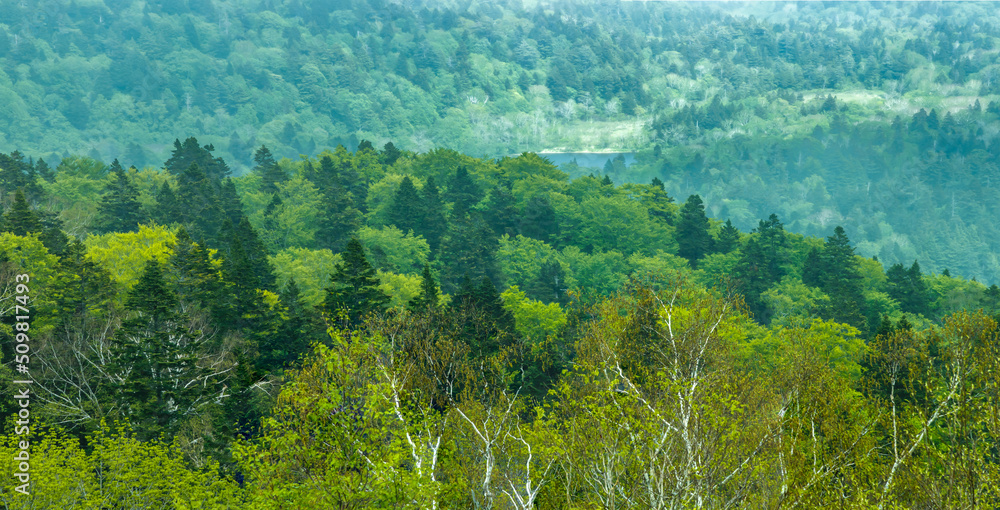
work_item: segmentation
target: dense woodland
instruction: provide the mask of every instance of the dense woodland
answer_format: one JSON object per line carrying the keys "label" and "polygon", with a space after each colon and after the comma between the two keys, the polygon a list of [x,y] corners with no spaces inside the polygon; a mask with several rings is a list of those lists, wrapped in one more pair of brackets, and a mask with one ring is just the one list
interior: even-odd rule
{"label": "dense woodland", "polygon": [[[609,176],[571,178],[538,154],[483,160],[443,148],[420,154],[361,141],[355,153],[340,147],[303,159],[276,161],[266,146],[256,149],[251,173],[234,178],[226,162],[193,137],[179,141],[159,172],[79,157],[65,159],[56,169],[6,153],[0,187],[11,191],[0,234],[4,313],[4,361],[13,359],[13,274],[31,274],[32,335],[38,442],[34,454],[49,477],[36,482],[31,502],[44,506],[297,507],[653,508],[667,504],[717,507],[749,504],[823,506],[846,499],[851,505],[975,505],[997,499],[998,287],[923,271],[918,263],[888,265],[856,255],[846,230],[836,226],[824,240],[788,232],[777,214],[761,220],[750,233],[710,218],[698,194],[676,202],[662,182],[616,185]],[[4,367],[4,413],[13,417],[10,365]],[[28,505],[5,492],[8,506]]]}
{"label": "dense woodland", "polygon": [[[981,3],[620,3],[255,1],[26,0],[0,3],[0,412],[0,500],[5,508],[562,508],[990,508],[1000,505],[1000,235],[995,226],[1000,135],[1000,16]],[[16,336],[17,274],[31,275],[32,495],[14,494]],[[614,157],[602,169],[553,164],[539,151],[561,149],[635,152],[633,165]]]}

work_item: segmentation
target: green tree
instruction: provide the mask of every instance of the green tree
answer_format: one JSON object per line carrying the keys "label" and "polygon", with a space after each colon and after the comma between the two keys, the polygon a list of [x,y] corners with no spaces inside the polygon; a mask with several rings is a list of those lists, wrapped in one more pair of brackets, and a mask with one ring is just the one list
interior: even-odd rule
{"label": "green tree", "polygon": [[95,225],[99,233],[118,232],[133,232],[137,230],[139,224],[145,221],[146,217],[138,199],[140,194],[137,189],[130,181],[116,158],[111,165],[112,181],[107,188],[99,203]]}
{"label": "green tree", "polygon": [[677,226],[676,236],[678,244],[678,255],[688,260],[693,267],[697,268],[697,261],[710,252],[712,239],[708,231],[709,222],[705,214],[704,206],[700,195],[690,195],[681,211]]}
{"label": "green tree", "polygon": [[426,217],[425,205],[419,195],[409,176],[404,177],[396,191],[394,198],[389,210],[389,221],[405,233],[412,230],[417,232],[420,228],[420,224]]}
{"label": "green tree", "polygon": [[15,192],[14,201],[10,208],[3,214],[3,231],[9,232],[19,236],[25,236],[32,233],[41,233],[44,229],[38,214],[31,209],[25,197],[25,194],[20,189]]}
{"label": "green tree", "polygon": [[732,225],[731,220],[727,219],[726,223],[722,227],[719,232],[717,238],[714,243],[715,251],[718,253],[728,253],[739,247],[740,239],[740,232]]}
{"label": "green tree", "polygon": [[331,279],[331,285],[327,290],[325,305],[327,313],[334,317],[341,311],[345,312],[350,323],[357,325],[366,315],[384,311],[391,298],[379,288],[379,281],[374,270],[367,260],[361,242],[356,238],[352,238],[348,243],[345,251],[341,254],[342,260],[336,267]]}
{"label": "green tree", "polygon": [[175,293],[169,289],[159,262],[152,260],[147,263],[139,280],[129,293],[125,306],[127,317],[114,337],[112,345],[112,369],[117,385],[115,395],[119,406],[144,439],[153,439],[162,433],[173,434],[182,419],[195,413],[213,389],[208,383],[207,374],[198,364],[198,351],[203,338],[203,332],[190,327],[188,317],[177,309],[178,302]]}
{"label": "green tree", "polygon": [[262,182],[261,191],[265,193],[276,193],[278,190],[277,185],[284,182],[288,176],[276,161],[270,151],[266,146],[262,145],[254,154],[253,158],[255,165],[252,171],[261,176]]}
{"label": "green tree", "polygon": [[438,285],[431,272],[429,264],[425,264],[422,274],[421,286],[421,290],[419,295],[410,300],[407,307],[416,312],[420,312],[429,307],[435,308],[439,305],[440,297],[440,293]]}

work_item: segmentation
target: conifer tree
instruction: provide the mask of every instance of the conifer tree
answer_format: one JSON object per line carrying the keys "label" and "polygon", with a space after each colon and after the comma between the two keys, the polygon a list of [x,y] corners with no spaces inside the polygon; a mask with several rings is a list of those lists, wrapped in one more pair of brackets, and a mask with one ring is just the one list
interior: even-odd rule
{"label": "conifer tree", "polygon": [[708,231],[709,222],[706,216],[703,203],[699,195],[691,195],[682,208],[677,227],[676,235],[678,244],[678,255],[688,260],[693,267],[697,268],[697,261],[709,253],[711,246],[711,237]]}
{"label": "conifer tree", "polygon": [[181,418],[193,411],[209,389],[201,379],[204,373],[196,364],[201,332],[187,330],[187,316],[177,312],[177,297],[168,287],[159,263],[154,260],[148,262],[138,282],[130,292],[125,305],[128,315],[112,341],[112,372],[118,380],[115,395],[119,404],[144,439],[152,439],[162,433],[173,434]]}
{"label": "conifer tree", "polygon": [[760,295],[771,286],[771,278],[765,262],[763,252],[757,238],[752,236],[740,250],[740,257],[733,271],[733,277],[735,286],[743,296],[747,308],[758,323],[765,324],[769,323],[772,313],[770,308]]}
{"label": "conifer tree", "polygon": [[390,141],[385,144],[380,155],[380,162],[384,165],[389,166],[393,165],[398,158],[402,155],[401,151]]}
{"label": "conifer tree", "polygon": [[561,264],[557,260],[552,259],[544,261],[539,270],[538,276],[523,289],[526,295],[534,299],[547,303],[556,302],[563,306],[569,301],[566,292],[568,288],[565,272]]}
{"label": "conifer tree", "polygon": [[173,151],[170,158],[164,163],[164,169],[175,175],[181,175],[193,164],[197,164],[202,170],[213,186],[230,176],[231,171],[222,158],[214,157],[211,152],[215,150],[213,145],[199,146],[197,139],[189,136],[183,143],[175,139]]}
{"label": "conifer tree", "polygon": [[375,269],[367,261],[362,244],[357,238],[352,238],[342,254],[342,262],[337,265],[331,279],[331,286],[327,288],[327,294],[325,302],[326,311],[332,318],[341,311],[345,312],[351,324],[358,325],[367,314],[384,311],[391,298],[380,289]]}
{"label": "conifer tree", "polygon": [[165,225],[182,221],[179,204],[173,189],[167,182],[163,182],[157,193],[156,199],[157,205],[153,210],[151,216],[159,223]]}
{"label": "conifer tree", "polygon": [[544,194],[537,194],[527,201],[520,227],[521,234],[553,245],[559,244],[559,227],[555,211]]}
{"label": "conifer tree", "polygon": [[316,243],[318,248],[330,249],[336,252],[342,250],[352,233],[358,229],[361,223],[361,213],[355,206],[352,198],[343,185],[341,177],[333,159],[329,156],[321,158],[316,184],[323,197],[324,208],[319,219],[319,226],[316,236]]}
{"label": "conifer tree", "polygon": [[467,273],[476,279],[487,277],[499,281],[501,273],[495,256],[499,249],[499,244],[492,230],[477,212],[464,211],[459,204],[453,212],[453,217],[446,236],[442,243],[439,258],[444,268],[445,276],[441,284],[447,289],[454,289],[463,275]]}
{"label": "conifer tree", "polygon": [[425,264],[422,274],[421,289],[420,293],[409,301],[408,306],[411,310],[418,312],[430,307],[435,308],[439,305],[440,293],[438,285],[431,274],[430,265]]}
{"label": "conifer tree", "polygon": [[396,191],[393,201],[389,209],[389,222],[404,232],[419,230],[419,224],[427,214],[424,208],[424,204],[421,200],[417,190],[408,176],[404,177]]}
{"label": "conifer tree", "polygon": [[518,212],[516,206],[516,200],[511,191],[509,183],[502,183],[490,190],[489,197],[489,207],[485,213],[485,217],[487,222],[494,231],[497,237],[507,235],[512,238],[518,235]]}
{"label": "conifer tree", "polygon": [[15,192],[14,202],[10,208],[6,211],[3,217],[3,230],[7,231],[19,236],[25,236],[31,233],[42,233],[43,227],[39,215],[31,209],[25,197],[25,194],[20,189]]}
{"label": "conifer tree", "polygon": [[416,232],[427,240],[433,254],[437,257],[441,242],[448,229],[448,223],[445,217],[444,205],[434,178],[429,176],[421,192],[421,197],[423,201],[423,211],[424,215],[417,227]]}
{"label": "conifer tree", "polygon": [[464,166],[459,166],[456,170],[455,176],[449,181],[447,191],[444,197],[445,201],[454,203],[456,207],[460,206],[466,209],[470,209],[482,199],[482,192],[475,183]]}
{"label": "conifer tree", "polygon": [[138,200],[139,194],[137,189],[130,181],[116,158],[111,165],[111,171],[114,180],[107,188],[98,205],[97,218],[95,222],[97,230],[102,233],[113,232],[135,232],[140,224],[147,219]]}
{"label": "conifer tree", "polygon": [[860,267],[854,256],[854,250],[843,228],[838,225],[832,236],[828,237],[822,253],[823,265],[826,271],[822,279],[824,292],[830,297],[830,303],[822,315],[826,318],[852,325],[865,333],[867,324],[863,314],[864,304]]}
{"label": "conifer tree", "polygon": [[788,261],[788,243],[786,234],[781,223],[776,214],[772,213],[767,220],[761,220],[754,231],[758,236],[771,283],[777,283],[786,273],[785,265]]}
{"label": "conifer tree", "polygon": [[283,183],[287,180],[287,176],[283,169],[280,167],[267,147],[262,145],[254,154],[254,165],[253,172],[261,176],[262,182],[261,191],[265,193],[275,193],[278,191],[277,184]]}
{"label": "conifer tree", "polygon": [[731,220],[727,219],[726,224],[719,230],[718,238],[714,243],[716,252],[725,254],[730,252],[739,246],[740,238],[740,232],[732,225]]}
{"label": "conifer tree", "polygon": [[274,373],[284,367],[292,365],[302,354],[306,353],[313,342],[321,341],[325,328],[321,316],[303,303],[299,289],[294,279],[290,279],[280,295],[280,300],[285,310],[286,319],[282,320],[276,334],[263,339],[259,349],[260,355],[257,361],[258,372],[268,372]]}

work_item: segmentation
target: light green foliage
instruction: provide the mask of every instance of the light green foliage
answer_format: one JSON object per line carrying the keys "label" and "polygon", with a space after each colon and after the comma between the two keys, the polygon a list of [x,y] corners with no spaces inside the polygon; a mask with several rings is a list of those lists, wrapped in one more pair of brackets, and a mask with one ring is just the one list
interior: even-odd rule
{"label": "light green foliage", "polygon": [[860,362],[866,351],[865,343],[856,329],[848,325],[817,319],[801,319],[794,323],[773,327],[763,335],[751,339],[749,344],[762,368],[775,367],[783,363],[782,359],[792,352],[791,346],[808,345],[817,363],[828,367],[840,377],[855,383],[860,381],[861,373]]}
{"label": "light green foliage", "polygon": [[175,231],[168,227],[153,225],[140,225],[138,232],[122,233],[111,233],[99,236],[89,235],[84,241],[90,258],[110,272],[112,278],[126,289],[130,289],[138,280],[147,261],[155,259],[162,264],[167,262],[172,253],[176,238]]}
{"label": "light green foliage", "polygon": [[391,297],[390,303],[392,307],[403,309],[415,297],[421,293],[421,279],[420,275],[414,274],[400,274],[378,270],[377,275],[380,282],[379,288],[384,292]]}
{"label": "light green foliage", "polygon": [[800,323],[804,319],[818,317],[818,311],[829,304],[829,297],[818,288],[810,287],[802,283],[800,279],[785,276],[780,282],[761,294],[763,299],[773,312],[772,324],[784,326],[792,326]]}
{"label": "light green foliage", "polygon": [[563,235],[569,243],[583,247],[591,247],[603,250],[615,250],[625,253],[636,251],[651,255],[657,248],[671,253],[677,250],[669,227],[653,222],[649,217],[647,209],[637,202],[621,197],[599,197],[583,201],[578,207],[568,207],[566,202],[552,202],[562,226]]}
{"label": "light green foliage", "polygon": [[[414,177],[419,178],[419,182],[424,182],[428,177],[433,176],[436,183],[443,188],[454,177],[456,168],[463,165],[468,171],[469,175],[480,190],[488,189],[496,181],[499,171],[493,161],[486,158],[475,158],[448,148],[435,148],[424,153],[411,160],[407,160],[397,165],[396,169],[410,176],[418,188],[422,187]],[[454,145],[445,145],[442,147],[454,147]]]}
{"label": "light green foliage", "polygon": [[167,182],[176,189],[177,184],[177,177],[167,172],[151,167],[146,167],[140,170],[134,170],[132,166],[127,171],[128,176],[139,192],[138,200],[146,209],[152,209],[156,204],[156,195],[161,188],[163,183]]}
{"label": "light green foliage", "polygon": [[325,298],[330,277],[333,273],[336,265],[341,262],[341,256],[327,249],[315,250],[304,248],[288,248],[273,256],[268,257],[270,263],[274,266],[279,288],[284,288],[290,279],[294,279],[300,290],[302,299],[307,305],[314,306],[321,304]]}
{"label": "light green foliage", "polygon": [[509,288],[501,294],[504,305],[514,315],[516,328],[518,332],[531,342],[536,343],[544,341],[547,337],[556,335],[567,323],[567,318],[558,303],[545,304],[540,301],[532,300],[515,285]]}
{"label": "light green foliage", "polygon": [[865,291],[878,291],[883,289],[887,279],[881,263],[875,260],[869,258],[859,257],[855,257],[859,264],[859,268],[862,278],[862,286]]}
{"label": "light green foliage", "polygon": [[[367,199],[368,212],[366,215],[366,222],[369,227],[381,227],[390,223],[389,214],[390,207],[392,206],[397,189],[405,176],[398,174],[388,174],[379,180],[369,185]],[[414,179],[411,175],[411,179],[418,190],[422,188],[424,182]]]}
{"label": "light green foliage", "polygon": [[[254,488],[247,508],[257,509],[302,508],[420,508],[436,499],[440,484],[434,480],[434,463],[423,469],[412,469],[411,453],[422,457],[424,445],[416,428],[410,430],[410,423],[395,404],[403,388],[393,385],[392,366],[385,363],[379,339],[353,335],[350,340],[332,331],[330,345],[317,345],[314,355],[282,390],[272,414],[264,421],[261,436],[252,442],[242,442],[235,447],[234,456]],[[421,451],[412,451],[406,439],[417,440]]]}
{"label": "light green foliage", "polygon": [[663,279],[669,279],[675,277],[679,274],[687,274],[691,273],[690,266],[686,260],[670,253],[657,249],[652,256],[647,256],[637,252],[628,257],[627,261],[632,268],[633,275],[637,277],[651,277]]}
{"label": "light green foliage", "polygon": [[30,458],[31,474],[30,497],[13,491],[19,483],[13,476],[16,466],[14,458],[20,450],[18,443],[27,437],[10,434],[0,438],[0,469],[3,475],[0,485],[0,504],[9,509],[53,508],[92,510],[111,508],[135,510],[151,508],[202,509],[241,509],[241,491],[235,482],[218,478],[218,464],[210,461],[200,469],[191,468],[174,447],[155,442],[140,442],[122,430],[112,431],[105,429],[88,438],[86,451],[78,440],[56,432],[30,436]]}
{"label": "light green foliage", "polygon": [[369,259],[374,263],[379,262],[378,257],[373,254],[377,249],[384,257],[386,266],[393,271],[403,273],[418,273],[428,260],[430,248],[426,240],[422,237],[409,232],[405,233],[393,225],[380,228],[362,227],[358,232],[358,237],[366,249]]}
{"label": "light green foliage", "polygon": [[576,282],[576,289],[600,295],[609,295],[619,288],[622,283],[627,279],[629,268],[626,258],[619,252],[614,250],[606,252],[596,251],[592,254],[585,253],[575,246],[568,246],[561,251],[561,258],[569,267],[571,273]]}
{"label": "light green foliage", "polygon": [[542,264],[557,256],[557,252],[550,246],[542,241],[519,235],[513,238],[505,235],[498,240],[500,245],[497,257],[505,278],[509,285],[525,286],[538,277]]}
{"label": "light green foliage", "polygon": [[98,204],[106,186],[110,181],[106,166],[102,163],[86,157],[68,157],[57,168],[55,182],[39,181],[46,194],[53,202],[60,212],[60,219],[65,223],[67,231],[76,232],[89,227],[90,219],[96,214]]}
{"label": "light green foliage", "polygon": [[561,171],[546,158],[535,153],[525,152],[517,157],[501,159],[498,165],[502,174],[511,181],[517,181],[532,177],[540,177],[559,182],[566,182],[568,175]]}
{"label": "light green foliage", "polygon": [[947,315],[963,309],[975,309],[980,306],[980,302],[986,287],[978,282],[939,275],[925,275],[924,279],[932,295],[932,309],[939,315]]}
{"label": "light green foliage", "polygon": [[316,187],[302,176],[296,176],[283,183],[277,183],[278,190],[277,195],[282,203],[270,214],[266,214],[266,207],[272,199],[271,194],[261,192],[249,193],[241,198],[247,206],[249,219],[265,244],[272,253],[291,247],[310,247],[318,229],[317,219],[322,206],[322,198]]}
{"label": "light green foliage", "polygon": [[[50,311],[63,286],[70,284],[78,276],[72,275],[60,274],[58,268],[59,258],[48,251],[36,235],[21,237],[8,232],[0,232],[0,259],[6,259],[8,263],[0,263],[0,316],[11,318],[18,303],[14,300],[16,283],[26,283],[28,290],[29,308],[36,321],[31,329],[44,331],[47,325],[57,320]],[[0,332],[10,332],[13,328],[5,321],[0,327]],[[26,282],[15,280],[17,274],[26,274],[30,280]]]}
{"label": "light green foliage", "polygon": [[700,284],[709,287],[720,285],[725,285],[728,280],[732,277],[732,272],[739,260],[739,252],[736,250],[726,254],[716,253],[710,254],[701,259],[698,264],[698,269],[695,273]]}

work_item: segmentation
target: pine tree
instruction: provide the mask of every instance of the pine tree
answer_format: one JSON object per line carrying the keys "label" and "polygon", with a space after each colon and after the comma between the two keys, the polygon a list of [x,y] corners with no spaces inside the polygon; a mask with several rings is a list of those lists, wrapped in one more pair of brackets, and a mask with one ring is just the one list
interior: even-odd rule
{"label": "pine tree", "polygon": [[137,189],[130,181],[116,158],[111,165],[111,171],[114,180],[107,188],[98,205],[97,218],[95,222],[96,228],[100,233],[115,232],[135,232],[140,224],[147,219],[138,200],[139,194]]}
{"label": "pine tree", "polygon": [[182,222],[182,217],[179,204],[173,189],[167,182],[163,182],[159,189],[156,197],[157,205],[151,214],[158,223],[166,225],[173,223],[178,223]]}
{"label": "pine tree", "polygon": [[343,185],[339,172],[333,159],[329,156],[325,156],[321,159],[316,184],[323,197],[324,209],[319,219],[319,226],[316,236],[317,247],[341,251],[346,244],[349,238],[361,225],[361,213],[355,206],[351,196]]}
{"label": "pine tree", "polygon": [[454,216],[449,227],[448,233],[442,242],[438,259],[444,268],[443,286],[447,289],[453,289],[463,275],[467,273],[476,279],[487,277],[496,281],[500,281],[500,272],[496,257],[500,245],[493,231],[477,212],[462,211],[459,205],[453,212]]}
{"label": "pine tree", "polygon": [[733,270],[733,276],[735,287],[744,297],[745,304],[755,320],[762,324],[768,324],[773,313],[768,305],[760,296],[771,286],[769,271],[764,261],[763,251],[756,237],[751,237],[740,250],[740,258]]}
{"label": "pine tree", "polygon": [[30,208],[23,191],[19,189],[15,192],[14,202],[10,208],[3,214],[3,231],[7,231],[19,236],[24,236],[34,233],[41,233],[44,228],[38,214]]}
{"label": "pine tree", "polygon": [[785,266],[788,262],[788,240],[782,224],[776,214],[771,214],[767,220],[761,220],[754,232],[758,235],[771,283],[777,283],[786,273]]}
{"label": "pine tree", "polygon": [[559,227],[555,211],[544,194],[537,194],[527,201],[520,225],[521,234],[553,245],[558,244],[559,236]]}
{"label": "pine tree", "polygon": [[862,286],[862,278],[859,265],[854,256],[854,251],[843,228],[838,225],[833,235],[827,238],[822,257],[826,272],[823,278],[823,290],[830,298],[830,303],[822,313],[825,318],[852,325],[865,333],[867,322],[862,312],[865,303]]}
{"label": "pine tree", "polygon": [[817,287],[823,287],[825,280],[824,276],[828,272],[822,257],[822,250],[813,247],[808,253],[803,265],[802,278],[802,282],[808,286]]}
{"label": "pine tree", "polygon": [[212,155],[214,145],[199,146],[197,139],[189,136],[183,143],[175,139],[173,152],[170,158],[165,162],[164,167],[170,174],[180,175],[186,171],[191,165],[196,164],[201,168],[209,180],[215,186],[232,173],[223,160]]}
{"label": "pine tree", "polygon": [[327,288],[325,304],[327,313],[334,317],[341,311],[345,312],[351,324],[358,325],[367,314],[384,311],[390,299],[379,287],[380,283],[373,268],[366,259],[362,244],[357,238],[352,238],[342,254],[342,262],[337,265],[331,279],[331,286]]}
{"label": "pine tree", "polygon": [[732,225],[731,220],[727,219],[726,224],[720,229],[717,240],[714,242],[716,252],[725,254],[730,252],[739,246],[740,240],[740,232]]}
{"label": "pine tree", "polygon": [[390,166],[394,164],[402,154],[400,150],[395,147],[391,141],[385,144],[380,155],[380,161],[383,165]]}
{"label": "pine tree", "polygon": [[421,192],[424,214],[415,231],[427,240],[433,254],[439,256],[438,251],[442,240],[448,229],[448,223],[445,217],[444,204],[432,175],[427,180]]}
{"label": "pine tree", "polygon": [[475,183],[464,166],[459,166],[456,170],[455,176],[450,181],[444,198],[445,201],[454,203],[456,207],[460,206],[466,209],[470,209],[482,199],[482,192]]}
{"label": "pine tree", "polygon": [[536,278],[527,285],[524,289],[525,294],[529,297],[547,303],[556,302],[564,306],[568,301],[566,277],[565,272],[562,266],[557,260],[549,259],[542,263]]}
{"label": "pine tree", "polygon": [[440,293],[438,285],[431,274],[430,265],[425,263],[422,275],[421,290],[420,294],[412,298],[408,304],[408,308],[414,311],[419,312],[429,308],[435,308],[439,305]]}
{"label": "pine tree", "polygon": [[706,216],[703,203],[699,195],[690,195],[682,209],[677,227],[676,235],[678,244],[678,255],[688,260],[692,267],[697,268],[697,261],[709,253],[711,246],[711,237],[708,231],[709,222]]}
{"label": "pine tree", "polygon": [[320,315],[303,303],[299,289],[294,279],[290,279],[280,296],[280,300],[285,310],[286,317],[281,323],[276,334],[263,339],[259,348],[260,354],[257,361],[257,371],[274,373],[285,367],[293,365],[300,356],[309,351],[311,344],[322,340],[322,333],[325,333],[325,326]]}
{"label": "pine tree", "polygon": [[119,404],[144,440],[152,439],[163,433],[172,434],[183,417],[192,412],[209,389],[198,380],[203,372],[197,365],[200,332],[187,330],[187,316],[177,311],[178,300],[168,287],[159,263],[154,260],[148,262],[138,282],[129,293],[125,307],[129,314],[112,340],[112,371],[120,381],[115,393]]}
{"label": "pine tree", "polygon": [[255,165],[252,171],[261,176],[262,182],[261,191],[265,193],[275,193],[278,191],[277,184],[283,183],[287,180],[287,176],[283,169],[278,164],[267,147],[262,145],[254,154],[254,158]]}
{"label": "pine tree", "polygon": [[485,213],[486,220],[498,237],[507,235],[512,238],[518,235],[518,212],[516,206],[516,199],[513,195],[508,182],[497,186],[490,190],[489,197],[489,207]]}
{"label": "pine tree", "polygon": [[393,201],[389,209],[389,222],[404,232],[419,230],[419,224],[427,214],[424,208],[424,204],[421,200],[417,190],[408,176],[404,177],[396,191]]}
{"label": "pine tree", "polygon": [[178,220],[189,228],[190,233],[196,237],[205,237],[213,240],[218,239],[221,225],[224,219],[217,195],[217,190],[211,179],[198,164],[193,164],[178,176],[178,188],[176,193]]}

